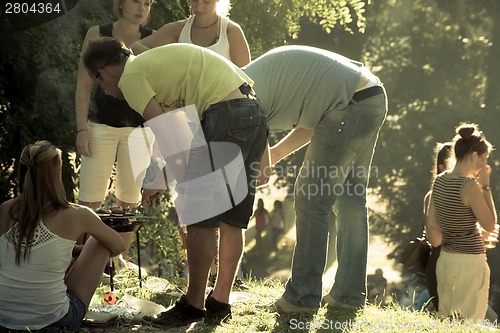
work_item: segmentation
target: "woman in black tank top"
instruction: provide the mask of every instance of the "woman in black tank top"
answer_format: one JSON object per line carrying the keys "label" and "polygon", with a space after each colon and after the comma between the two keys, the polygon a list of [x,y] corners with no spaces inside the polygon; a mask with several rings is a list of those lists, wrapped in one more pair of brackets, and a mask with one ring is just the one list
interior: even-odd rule
{"label": "woman in black tank top", "polygon": [[[79,193],[79,203],[94,209],[99,208],[106,195],[107,185],[113,169],[116,163],[116,173],[115,190],[116,206],[127,208],[135,207],[140,197],[140,188],[137,184],[131,169],[127,139],[132,130],[144,122],[143,118],[129,107],[125,100],[119,100],[107,95],[104,91],[98,88],[92,93],[92,81],[80,59],[78,71],[78,77],[75,100],[77,131],[76,149],[81,156],[81,163]],[[142,26],[149,18],[151,5],[154,0],[113,0],[113,11],[118,18],[115,22],[105,25],[91,27],[88,31],[82,46],[82,54],[84,53],[90,40],[105,36],[109,36],[121,40],[128,46],[151,34],[153,30]],[[128,235],[127,246],[132,240],[132,235]]]}

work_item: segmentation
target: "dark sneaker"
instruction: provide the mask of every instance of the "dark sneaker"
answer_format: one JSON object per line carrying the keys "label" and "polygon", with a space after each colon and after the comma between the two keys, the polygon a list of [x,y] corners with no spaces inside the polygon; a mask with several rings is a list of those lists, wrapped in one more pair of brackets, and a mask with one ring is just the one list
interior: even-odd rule
{"label": "dark sneaker", "polygon": [[220,302],[216,300],[212,297],[212,290],[207,297],[205,303],[206,313],[206,317],[205,321],[207,324],[214,325],[218,324],[221,322],[225,322],[232,318],[231,308],[230,304]]}
{"label": "dark sneaker", "polygon": [[158,326],[167,327],[175,327],[184,326],[197,321],[204,320],[206,317],[206,311],[197,308],[189,304],[186,299],[184,294],[176,303],[173,307],[159,314],[156,318],[148,316],[143,317],[143,320],[147,322]]}

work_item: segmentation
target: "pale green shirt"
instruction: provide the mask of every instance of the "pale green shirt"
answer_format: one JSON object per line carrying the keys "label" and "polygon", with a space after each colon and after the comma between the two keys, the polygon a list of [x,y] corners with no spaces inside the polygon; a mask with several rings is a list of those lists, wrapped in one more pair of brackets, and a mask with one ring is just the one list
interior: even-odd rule
{"label": "pale green shirt", "polygon": [[268,117],[268,125],[271,130],[289,130],[298,127],[310,129],[315,127],[327,112],[346,108],[354,94],[363,72],[368,70],[361,63],[332,52],[317,48],[305,46],[282,46],[268,52],[253,61],[242,70],[255,81],[254,89]]}
{"label": "pale green shirt", "polygon": [[245,83],[253,86],[253,81],[234,64],[214,52],[196,45],[177,43],[154,48],[136,56],[130,56],[126,63],[125,67],[118,85],[129,105],[137,112],[142,115],[151,98],[155,97],[165,111],[170,111],[185,106],[195,104],[201,120],[204,111],[211,105],[217,103]]}

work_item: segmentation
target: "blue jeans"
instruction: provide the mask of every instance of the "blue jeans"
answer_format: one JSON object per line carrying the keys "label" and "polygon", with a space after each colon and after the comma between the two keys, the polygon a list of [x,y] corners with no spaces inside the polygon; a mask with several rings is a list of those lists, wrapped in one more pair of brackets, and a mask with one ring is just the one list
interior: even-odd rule
{"label": "blue jeans", "polygon": [[366,270],[368,246],[368,218],[366,200],[366,194],[371,168],[371,163],[380,128],[384,122],[387,112],[387,99],[384,93],[358,102],[352,101],[344,110],[333,110],[327,113],[316,127],[295,185],[296,242],[293,256],[291,276],[287,283],[283,298],[299,306],[313,308],[318,308],[322,297],[322,277],[325,266],[328,242],[328,229],[332,208],[336,215],[336,222],[338,226],[337,247],[338,268],[336,274],[335,281],[330,293],[336,301],[355,306],[364,304],[366,297]]}
{"label": "blue jeans", "polygon": [[[32,332],[42,332],[46,333],[59,332],[75,332],[79,330],[81,326],[87,310],[85,305],[77,295],[69,291],[66,292],[69,299],[69,307],[68,311],[65,316],[58,321],[39,330],[29,330]],[[0,326],[0,332],[28,332],[25,330],[11,330]]]}
{"label": "blue jeans", "polygon": [[82,323],[85,316],[87,310],[84,304],[77,295],[67,291],[68,296],[70,301],[70,305],[67,314],[57,322],[51,325],[46,328],[47,330],[56,329],[62,329],[68,332],[78,331]]}

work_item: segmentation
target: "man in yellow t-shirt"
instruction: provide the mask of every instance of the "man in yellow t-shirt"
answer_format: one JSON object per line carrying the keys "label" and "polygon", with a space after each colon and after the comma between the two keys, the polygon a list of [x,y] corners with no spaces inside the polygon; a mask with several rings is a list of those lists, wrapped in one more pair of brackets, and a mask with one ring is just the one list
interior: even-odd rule
{"label": "man in yellow t-shirt", "polygon": [[[103,38],[89,44],[83,60],[89,76],[108,94],[127,101],[130,106],[147,120],[156,138],[156,143],[161,148],[175,143],[161,139],[167,127],[151,120],[169,111],[194,104],[201,122],[201,126],[207,145],[189,151],[187,174],[191,179],[201,179],[216,173],[228,172],[229,164],[222,164],[217,159],[222,151],[213,151],[212,143],[228,143],[238,148],[243,162],[241,166],[242,172],[235,177],[235,183],[244,185],[244,193],[229,192],[231,203],[226,211],[217,215],[195,221],[180,221],[188,226],[187,249],[189,261],[189,283],[187,293],[179,299],[174,307],[162,313],[156,318],[146,318],[154,324],[164,326],[181,326],[203,319],[213,323],[232,316],[229,302],[229,295],[243,249],[243,229],[247,228],[253,207],[256,180],[259,172],[259,164],[266,147],[267,137],[267,118],[259,103],[252,95],[253,81],[242,71],[228,60],[205,48],[189,44],[173,44],[155,48],[135,56],[120,42],[111,38]],[[216,228],[220,228],[219,259],[219,269],[217,281],[214,289],[205,300],[205,292],[210,265],[216,253]],[[206,212],[200,208],[220,205],[215,196],[207,195],[199,202],[195,200],[189,210],[203,217]],[[162,194],[164,190],[144,189],[142,201],[146,204]],[[226,182],[232,182],[225,174]]]}

